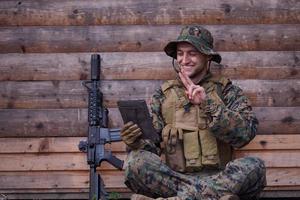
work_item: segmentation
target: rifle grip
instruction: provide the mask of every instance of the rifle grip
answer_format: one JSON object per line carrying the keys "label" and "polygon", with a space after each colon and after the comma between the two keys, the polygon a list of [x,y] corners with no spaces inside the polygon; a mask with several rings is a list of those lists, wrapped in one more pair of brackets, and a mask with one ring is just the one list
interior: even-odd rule
{"label": "rifle grip", "polygon": [[120,170],[122,170],[124,162],[125,161],[120,160],[120,159],[113,155],[111,155],[109,159],[106,160],[115,167]]}

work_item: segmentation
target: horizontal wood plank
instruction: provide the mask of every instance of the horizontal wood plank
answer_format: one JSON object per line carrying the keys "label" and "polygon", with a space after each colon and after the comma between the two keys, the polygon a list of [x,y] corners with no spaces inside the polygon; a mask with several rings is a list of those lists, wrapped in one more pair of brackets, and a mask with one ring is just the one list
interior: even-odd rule
{"label": "horizontal wood plank", "polygon": [[[1,127],[0,129],[2,137],[30,137],[35,135],[35,137],[54,136],[87,136],[87,110],[83,109],[66,109],[44,110],[28,110],[8,109],[6,110],[1,110],[0,115],[1,115],[0,119]],[[115,119],[114,117],[110,117],[111,120]],[[120,117],[116,119],[118,119],[121,120]],[[13,120],[7,120],[9,119],[15,119]]]}
{"label": "horizontal wood plank", "polygon": [[52,137],[44,138],[40,137],[42,138],[0,138],[0,154],[9,154],[14,153],[12,154],[20,153],[18,154],[31,153],[67,153],[65,152],[74,153],[79,152],[78,145],[80,141],[83,141],[88,139],[85,137]]}
{"label": "horizontal wood plank", "polygon": [[89,197],[89,196],[88,192],[72,193],[69,192],[65,193],[64,192],[60,193],[30,193],[30,189],[28,192],[28,189],[26,193],[17,193],[7,194],[4,190],[5,194],[2,193],[2,198],[11,199],[9,200],[16,199],[56,199],[54,200],[61,199],[73,199],[71,200],[80,199],[78,200],[88,199]]}
{"label": "horizontal wood plank", "polygon": [[299,23],[299,18],[300,6],[298,1],[294,0],[290,1],[280,0],[279,1],[271,0],[266,2],[258,1],[247,2],[239,0],[230,1],[230,2],[224,0],[218,1],[213,1],[203,0],[200,5],[197,0],[188,0],[184,1],[176,0],[169,0],[153,2],[145,0],[124,0],[120,1],[114,0],[105,0],[100,2],[93,0],[88,0],[84,1],[76,0],[50,0],[52,1],[41,0],[37,2],[33,0],[22,1],[12,0],[4,0],[0,6],[0,25],[4,26],[49,25],[107,25],[114,24],[118,25],[139,24],[196,24],[239,24],[286,23]]}
{"label": "horizontal wood plank", "polygon": [[[67,171],[86,170],[90,169],[88,163],[87,165],[86,154],[84,153],[48,153],[30,154],[0,154],[0,171],[4,172],[4,171],[8,172],[17,171],[26,171],[30,172],[37,171]],[[100,166],[99,170],[118,170],[107,162],[103,161]],[[124,160],[126,156],[125,153],[118,154],[114,153],[117,158]]]}
{"label": "horizontal wood plank", "polygon": [[292,186],[278,186],[268,187],[270,186],[265,187],[265,190],[272,191],[280,191],[278,192],[283,191],[288,191],[286,192],[296,190],[300,191],[300,186],[294,185]]}
{"label": "horizontal wood plank", "polygon": [[[23,193],[32,194],[41,194],[62,193],[69,193],[73,194],[84,193],[88,193],[88,188],[73,188],[69,189],[61,188],[50,188],[46,189],[32,189],[28,190],[24,189],[6,189],[4,190],[0,189],[0,193],[3,194],[3,193],[8,194],[25,194]],[[264,189],[263,193],[266,194],[269,192],[274,191],[290,191],[297,192],[294,190],[300,190],[300,186],[296,186],[298,185],[294,186],[268,186]],[[130,190],[127,188],[107,188],[105,189],[109,192],[118,192],[122,194],[123,193],[130,193]]]}
{"label": "horizontal wood plank", "polygon": [[238,150],[240,151],[257,150],[281,150],[279,149],[288,150],[300,150],[300,135],[293,135],[284,134],[280,135],[257,135],[249,144]]}
{"label": "horizontal wood plank", "polygon": [[[63,53],[57,54],[53,53],[47,54],[23,54],[14,53],[10,54],[0,54],[0,68],[1,72],[0,77],[0,81],[9,81],[56,80],[81,80],[90,79],[90,53],[73,53],[67,54]],[[232,79],[266,79],[270,80],[287,79],[300,79],[300,51],[249,51],[247,52],[219,52],[222,56],[222,65],[212,64],[212,71],[215,73],[220,73]],[[172,59],[163,52],[114,52],[112,53],[101,53],[102,62],[101,63],[101,78],[107,80],[120,80],[124,79],[131,80],[165,80],[174,78],[173,68],[171,66]]]}
{"label": "horizontal wood plank", "polygon": [[[60,193],[28,193],[32,190],[30,190],[25,193],[19,193],[5,194],[4,196],[8,198],[9,199],[73,199],[71,200],[78,199],[88,199],[88,192],[74,193],[66,192],[65,193],[63,188]],[[272,187],[270,188],[275,190],[269,190],[270,187],[268,187],[260,194],[260,198],[293,198],[300,197],[300,192],[295,189],[291,190],[287,189],[290,187]],[[120,193],[120,189],[115,189],[111,192],[117,192],[118,196],[119,194],[121,199],[130,199],[132,193],[129,192],[125,193],[121,191]],[[109,189],[108,192],[110,192]]]}
{"label": "horizontal wood plank", "polygon": [[[46,137],[57,136],[61,137],[72,136],[87,136],[87,109],[51,109],[47,110],[43,109],[38,110],[24,109],[2,109],[0,112],[0,137]],[[258,130],[258,134],[298,134],[300,129],[300,107],[254,107],[254,111],[260,123]],[[110,118],[109,127],[119,128],[124,125],[119,112],[116,108],[109,108],[109,120]],[[13,120],[7,120],[9,119],[15,119]]]}
{"label": "horizontal wood plank", "polygon": [[298,168],[270,168],[268,169],[267,170],[267,186],[289,186],[287,187],[294,186],[298,186],[300,185],[300,181],[299,177],[300,173],[300,169]]}
{"label": "horizontal wood plank", "polygon": [[[82,81],[57,81],[2,81],[0,87],[0,94],[2,98],[0,102],[0,108],[76,108],[83,108],[87,107],[88,95],[86,89],[82,85]],[[296,79],[290,80],[233,80],[233,83],[242,88],[246,96],[248,96],[253,106],[258,106],[262,107],[267,106],[300,106],[300,100],[299,89],[300,87],[300,80]],[[107,107],[116,107],[117,101],[121,100],[138,99],[143,99],[150,101],[155,89],[159,88],[163,81],[161,80],[120,80],[116,81],[102,81],[101,87],[104,97],[104,102]]]}
{"label": "horizontal wood plank", "polygon": [[274,167],[291,168],[299,168],[300,166],[300,150],[284,150],[280,149],[282,150],[270,150],[258,151],[260,150],[253,151],[255,150],[249,151],[235,151],[234,153],[236,158],[246,157],[247,156],[251,156],[258,157],[265,161],[265,163],[266,167],[270,168],[271,167],[276,168]]}
{"label": "horizontal wood plank", "polygon": [[[1,191],[16,189],[24,189],[31,190],[52,188],[53,189],[82,189],[87,188],[89,183],[88,176],[88,171],[84,171],[60,172],[51,172],[33,172],[29,174],[26,172],[0,172],[0,185],[2,185]],[[286,186],[300,186],[300,172],[299,168],[268,168],[267,171],[267,182],[269,187]],[[122,171],[114,171],[110,172],[108,171],[101,174],[107,188],[125,188],[124,181],[124,176]]]}
{"label": "horizontal wood plank", "polygon": [[[81,189],[55,189],[50,188],[46,189],[35,189],[25,190],[21,189],[11,190],[1,190],[0,188],[0,194],[9,199],[62,199],[73,199],[71,200],[80,199],[78,200],[88,199],[89,194],[89,190],[87,188]],[[132,193],[129,189],[125,188],[106,188],[106,192],[110,193],[111,197],[115,197],[125,199],[129,199],[132,194]]]}
{"label": "horizontal wood plank", "polygon": [[[119,51],[140,52],[144,51],[149,52],[162,51],[167,42],[176,38],[182,27],[177,25],[150,26],[142,25],[130,25],[126,26],[81,26],[59,27],[0,27],[0,53],[55,53],[78,52],[115,52]],[[299,25],[277,24],[275,25],[210,25],[204,26],[211,31],[215,39],[215,49],[219,51],[300,51],[300,39]]]}
{"label": "horizontal wood plank", "polygon": [[[79,153],[78,145],[80,141],[86,141],[88,137],[48,137],[44,138],[0,138],[0,154],[10,154],[41,153]],[[114,142],[110,144],[106,144],[106,149],[112,149],[113,153],[118,153],[125,152],[125,144],[122,142]]]}
{"label": "horizontal wood plank", "polygon": [[[5,197],[9,199],[80,199],[80,200],[88,198],[88,189],[48,189],[44,190],[42,189],[36,190],[38,189],[23,190],[17,189],[15,190],[0,190],[0,193]],[[266,187],[259,197],[263,198],[278,198],[299,197],[300,195],[299,191],[300,186],[275,186],[271,187]],[[129,199],[132,194],[129,189],[125,188],[106,188],[106,192],[116,192],[122,198]]]}
{"label": "horizontal wood plank", "polygon": [[[47,171],[45,172],[31,172],[30,174],[27,172],[0,172],[0,184],[2,190],[7,189],[50,189],[48,188],[57,189],[61,188],[70,189],[75,189],[88,188],[89,184],[89,171],[77,171],[67,172],[61,171],[53,172]],[[123,171],[107,171],[101,175],[107,188],[125,188]]]}
{"label": "horizontal wood plank", "polygon": [[300,197],[300,190],[298,186],[294,187],[286,187],[281,186],[277,187],[270,187],[272,188],[268,187],[260,194],[260,198],[271,198],[269,199],[280,198],[285,199],[289,198],[293,199],[294,198]]}
{"label": "horizontal wood plank", "polygon": [[[0,164],[0,171],[4,172],[23,171],[33,172],[34,171],[68,171],[89,170],[86,159],[86,154],[82,153],[46,153],[32,154],[26,153],[28,154],[0,154],[1,163]],[[265,161],[266,167],[271,168],[296,168],[300,167],[300,150],[288,150],[280,149],[282,150],[246,151],[239,151],[237,150],[233,153],[235,154],[235,158],[239,158],[247,156],[251,156],[258,157]],[[107,162],[102,162],[99,170],[105,171],[110,170],[115,170],[117,169]],[[123,161],[127,155],[124,153],[115,153],[113,154]]]}
{"label": "horizontal wood plank", "polygon": [[[78,199],[88,199],[88,193],[87,191],[78,193],[70,192],[69,192],[64,189],[60,189],[58,193],[36,193],[30,192],[33,190],[26,190],[26,193],[22,193],[17,190],[11,190],[15,192],[16,193],[11,193],[7,194],[5,189],[5,195],[3,195],[9,199],[73,199],[71,200]],[[290,198],[300,197],[299,187],[293,187],[290,189],[291,187],[284,187],[280,186],[282,187],[269,187],[265,188],[265,190],[261,192],[260,197],[263,198],[287,198],[292,197]],[[118,196],[119,194],[121,199],[130,199],[132,193],[128,191],[126,192],[118,188],[119,189],[115,189],[111,190],[109,189],[106,191],[111,192],[117,192]],[[1,189],[0,192],[1,194]]]}
{"label": "horizontal wood plank", "polygon": [[[21,154],[19,155],[30,153],[28,154],[41,153],[79,153],[78,146],[79,142],[88,139],[85,137],[56,137],[34,138],[29,138],[0,138],[0,157],[2,153],[6,155],[13,154]],[[267,150],[300,150],[300,135],[292,134],[279,134],[277,135],[258,135],[248,144],[242,148],[241,148],[236,151],[245,151],[258,150],[262,151]],[[106,148],[111,149],[115,153],[120,153],[125,152],[125,144],[122,142],[114,142],[110,144],[107,144]]]}
{"label": "horizontal wood plank", "polygon": [[[12,194],[33,193],[39,194],[56,193],[87,193],[89,192],[89,188],[50,188],[42,189],[36,188],[38,189],[32,189],[28,190],[24,189],[6,189],[4,190],[0,189],[0,193]],[[107,188],[105,189],[109,192],[118,191],[116,192],[127,193],[131,191],[127,188],[122,187],[118,188]]]}
{"label": "horizontal wood plank", "polygon": [[[61,188],[49,188],[47,189],[32,189],[28,190],[24,189],[4,189],[6,190],[0,189],[0,193],[3,194],[3,193],[8,194],[20,194],[24,193],[31,194],[40,194],[63,193],[88,193],[88,188],[73,188],[69,189]],[[300,186],[295,185],[293,186],[268,186],[264,189],[263,193],[266,193],[272,191],[292,191],[297,192],[294,190],[300,190]],[[107,188],[105,189],[109,192],[130,193],[130,190],[127,188]]]}

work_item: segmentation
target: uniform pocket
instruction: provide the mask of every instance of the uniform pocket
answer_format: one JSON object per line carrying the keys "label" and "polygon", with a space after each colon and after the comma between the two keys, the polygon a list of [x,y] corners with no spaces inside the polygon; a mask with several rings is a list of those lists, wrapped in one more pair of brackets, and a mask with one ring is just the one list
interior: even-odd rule
{"label": "uniform pocket", "polygon": [[202,153],[202,164],[205,165],[210,166],[214,166],[219,165],[219,157],[218,152],[217,141],[215,137],[207,130],[200,130],[199,133],[200,140]]}
{"label": "uniform pocket", "polygon": [[184,154],[186,161],[187,172],[188,171],[194,171],[198,170],[202,168],[201,157],[201,147],[200,145],[198,131],[186,132],[184,130],[183,136],[184,150]]}

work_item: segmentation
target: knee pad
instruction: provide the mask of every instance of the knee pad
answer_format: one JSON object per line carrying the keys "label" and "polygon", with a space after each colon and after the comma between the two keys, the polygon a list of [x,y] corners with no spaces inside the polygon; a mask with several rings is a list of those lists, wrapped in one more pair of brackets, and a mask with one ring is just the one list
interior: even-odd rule
{"label": "knee pad", "polygon": [[155,170],[159,166],[162,161],[161,161],[160,157],[155,154],[148,151],[142,150],[136,150],[132,151],[128,154],[125,166],[126,166],[125,169],[126,175],[130,173],[136,176],[138,176],[146,170],[149,171]]}
{"label": "knee pad", "polygon": [[257,157],[256,157],[248,156],[250,157],[245,157],[237,159],[227,164],[229,164],[229,165],[246,166],[250,167],[263,169],[265,172],[265,165],[263,160]]}

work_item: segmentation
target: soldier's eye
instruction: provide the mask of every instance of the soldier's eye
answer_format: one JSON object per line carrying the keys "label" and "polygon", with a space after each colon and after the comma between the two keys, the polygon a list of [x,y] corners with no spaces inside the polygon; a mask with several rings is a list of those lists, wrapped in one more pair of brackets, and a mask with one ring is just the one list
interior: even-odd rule
{"label": "soldier's eye", "polygon": [[177,56],[182,56],[184,54],[180,51],[177,51]]}

